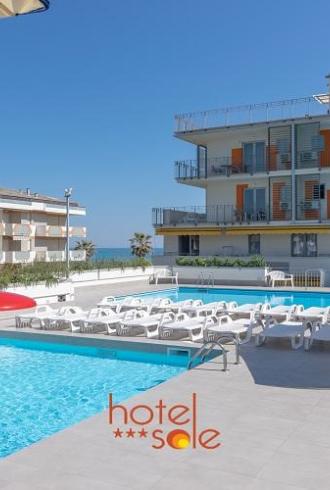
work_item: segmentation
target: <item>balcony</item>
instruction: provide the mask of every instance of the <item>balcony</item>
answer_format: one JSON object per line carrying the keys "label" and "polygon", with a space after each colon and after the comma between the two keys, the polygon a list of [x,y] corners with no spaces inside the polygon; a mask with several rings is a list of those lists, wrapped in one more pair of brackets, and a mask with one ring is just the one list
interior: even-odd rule
{"label": "balcony", "polygon": [[233,205],[228,204],[207,206],[180,207],[174,208],[153,208],[153,226],[157,227],[166,226],[171,226],[184,225],[188,226],[209,225],[226,225],[258,223],[267,223],[269,219],[267,211],[263,210],[255,212],[247,212],[236,209]]}
{"label": "balcony", "polygon": [[[183,160],[175,162],[175,178],[178,182],[182,182],[190,180],[198,182],[208,178],[221,177],[229,177],[233,175],[253,175],[259,173],[269,173],[274,172],[286,174],[291,170],[291,152],[281,153],[274,149],[268,151],[264,159],[260,161],[253,161],[249,163],[244,161],[243,154],[235,158],[224,156],[207,158],[205,162],[201,163],[196,160]],[[297,152],[296,157],[296,169],[317,169],[330,168],[330,151],[317,151],[310,149]]]}
{"label": "balcony", "polygon": [[[154,208],[152,211],[152,222],[154,227],[171,227],[182,226],[188,228],[194,226],[196,227],[205,225],[220,226],[259,225],[261,226],[269,224],[292,223],[292,213],[290,200],[280,200],[279,193],[283,191],[276,186],[273,194],[272,205],[263,207],[261,209],[241,210],[230,204],[224,204],[209,206],[200,206],[165,208]],[[330,215],[325,206],[321,205],[321,200],[314,196],[309,197],[302,199],[298,194],[295,208],[296,214],[296,224],[308,221],[316,223],[328,223],[330,219]]]}
{"label": "balcony", "polygon": [[0,233],[1,235],[13,237],[13,238],[18,240],[20,239],[29,238],[34,234],[34,230],[35,228],[33,225],[17,223],[4,223],[0,225]]}
{"label": "balcony", "polygon": [[217,109],[179,114],[175,116],[175,132],[177,135],[188,132],[239,125],[273,121],[280,120],[291,120],[294,118],[307,118],[313,116],[326,115],[329,106],[319,102],[319,96],[308,96],[300,98],[290,99],[238,106],[221,108]]}
{"label": "balcony", "polygon": [[[60,238],[66,238],[66,226],[41,225],[37,225],[36,228],[35,234],[37,237]],[[70,227],[69,230],[70,237],[86,237],[86,227]]]}
{"label": "balcony", "polygon": [[[65,251],[8,251],[4,252],[0,252],[0,263],[10,263],[14,264],[19,263],[32,263],[36,261],[43,262],[53,262],[60,261],[64,262],[66,258]],[[73,250],[70,250],[70,261],[82,261],[86,260],[86,252],[82,250],[77,251]]]}

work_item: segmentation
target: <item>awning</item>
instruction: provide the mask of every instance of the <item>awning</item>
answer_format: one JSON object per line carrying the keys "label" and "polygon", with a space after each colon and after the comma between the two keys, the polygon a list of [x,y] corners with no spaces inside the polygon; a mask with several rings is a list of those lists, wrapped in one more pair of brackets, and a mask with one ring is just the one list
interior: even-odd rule
{"label": "awning", "polygon": [[0,0],[0,17],[9,17],[13,16],[26,14],[39,12],[47,10],[49,7],[49,0]]}

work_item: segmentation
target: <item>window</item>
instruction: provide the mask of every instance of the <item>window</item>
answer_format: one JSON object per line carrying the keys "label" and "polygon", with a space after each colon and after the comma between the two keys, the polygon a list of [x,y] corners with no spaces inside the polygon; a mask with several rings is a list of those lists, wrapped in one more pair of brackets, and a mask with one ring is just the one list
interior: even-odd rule
{"label": "window", "polygon": [[325,199],[325,185],[323,184],[314,184],[313,187],[313,200]]}
{"label": "window", "polygon": [[292,256],[297,257],[308,257],[317,256],[317,234],[291,234],[291,242]]}
{"label": "window", "polygon": [[260,253],[260,234],[254,234],[248,236],[248,243],[249,255],[259,255]]}

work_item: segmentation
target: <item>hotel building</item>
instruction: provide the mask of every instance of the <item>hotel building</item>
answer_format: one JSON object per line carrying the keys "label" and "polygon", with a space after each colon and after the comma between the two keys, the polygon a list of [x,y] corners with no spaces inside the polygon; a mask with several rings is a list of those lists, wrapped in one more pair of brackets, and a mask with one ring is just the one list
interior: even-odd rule
{"label": "hotel building", "polygon": [[156,234],[164,236],[164,262],[174,263],[175,257],[187,255],[214,256],[235,256],[242,257],[259,254],[263,255],[271,265],[295,271],[307,268],[322,268],[330,270],[330,116],[329,93],[308,97],[201,112],[177,115],[175,137],[194,145],[197,159],[175,162],[175,176],[178,183],[205,189],[205,206],[153,208],[153,223]]}
{"label": "hotel building", "polygon": [[[66,204],[65,200],[33,193],[28,189],[22,191],[0,188],[0,263],[27,263],[35,261],[65,261],[66,237]],[[86,216],[86,210],[74,202],[70,202],[70,216]],[[86,227],[69,227],[70,237],[86,237]],[[71,260],[85,260],[85,251],[70,251]]]}

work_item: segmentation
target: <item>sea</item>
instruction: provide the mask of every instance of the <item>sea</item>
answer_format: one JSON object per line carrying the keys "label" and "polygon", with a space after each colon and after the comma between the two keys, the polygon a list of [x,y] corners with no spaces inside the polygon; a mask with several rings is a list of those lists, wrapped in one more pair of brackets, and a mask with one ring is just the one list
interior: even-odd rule
{"label": "sea", "polygon": [[[94,257],[93,255],[93,260],[116,259],[128,259],[133,258],[130,248],[97,248]],[[154,248],[152,252],[152,256],[163,255],[163,248]],[[151,258],[147,256],[146,258]]]}

